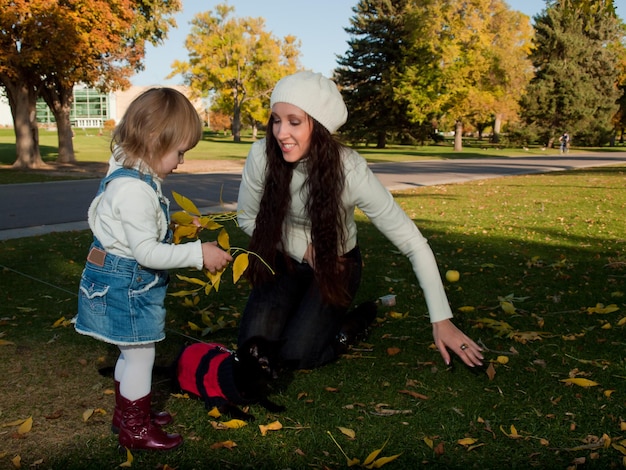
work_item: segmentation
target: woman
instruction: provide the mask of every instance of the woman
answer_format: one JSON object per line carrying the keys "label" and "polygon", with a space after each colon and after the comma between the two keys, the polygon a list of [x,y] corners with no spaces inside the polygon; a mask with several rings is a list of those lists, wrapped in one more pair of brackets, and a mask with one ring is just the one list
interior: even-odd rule
{"label": "woman", "polygon": [[395,202],[392,195],[378,180],[358,153],[340,143],[332,134],[347,120],[347,109],[335,84],[320,74],[304,71],[285,77],[278,82],[271,96],[271,114],[266,138],[253,144],[244,167],[238,202],[238,220],[242,229],[251,236],[250,249],[270,263],[276,273],[273,277],[265,265],[253,260],[248,270],[253,289],[242,317],[239,335],[239,345],[255,334],[283,340],[282,356],[298,368],[318,367],[336,358],[340,351],[338,339],[344,327],[363,315],[371,316],[360,324],[362,329],[372,319],[371,308],[367,305],[348,314],[347,310],[354,298],[361,279],[361,259],[354,216],[355,207],[361,209],[381,232],[410,260],[426,299],[436,344],[446,364],[450,362],[449,348],[471,367],[482,364],[481,348],[451,322],[452,315],[432,250],[413,222]]}

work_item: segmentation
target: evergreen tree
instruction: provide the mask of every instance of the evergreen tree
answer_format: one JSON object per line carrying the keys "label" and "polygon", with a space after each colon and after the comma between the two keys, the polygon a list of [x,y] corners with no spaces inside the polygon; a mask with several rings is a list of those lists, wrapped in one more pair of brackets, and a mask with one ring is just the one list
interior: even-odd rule
{"label": "evergreen tree", "polygon": [[522,113],[526,123],[534,128],[547,144],[551,145],[556,135],[568,132],[578,144],[599,145],[608,142],[611,126],[611,121],[618,108],[616,103],[621,94],[618,88],[619,43],[624,36],[614,9],[612,0],[559,0],[548,4],[548,8],[534,18],[536,31],[531,59],[535,68],[535,75],[521,101]]}
{"label": "evergreen tree", "polygon": [[335,70],[334,77],[341,90],[350,114],[348,121],[342,130],[351,140],[368,142],[374,136],[377,148],[385,148],[388,136],[410,135],[412,124],[407,120],[406,106],[399,100],[394,98],[393,85],[401,71],[404,58],[403,43],[403,13],[408,0],[362,0],[352,9],[355,14],[350,20],[351,26],[344,29],[350,35],[349,48],[343,57],[338,57],[339,67]]}

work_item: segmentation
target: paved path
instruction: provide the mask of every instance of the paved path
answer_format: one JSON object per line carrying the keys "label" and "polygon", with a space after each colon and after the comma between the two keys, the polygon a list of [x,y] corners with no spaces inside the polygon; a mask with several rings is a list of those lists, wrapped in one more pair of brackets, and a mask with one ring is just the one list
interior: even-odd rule
{"label": "paved path", "polygon": [[[626,164],[626,152],[613,153],[583,153],[557,157],[534,156],[530,157],[438,160],[392,163],[377,163],[369,165],[389,190],[399,190],[423,186],[455,183],[506,176],[567,170],[581,168]],[[0,185],[0,240],[31,236],[58,231],[81,230],[87,228],[86,215],[88,207],[97,189],[99,179],[6,185]],[[219,208],[221,199],[224,208],[231,211],[236,208],[237,193],[241,176],[240,171],[228,171],[216,173],[192,174],[172,174],[164,181],[164,192],[169,195],[173,189],[194,201],[203,212]]]}

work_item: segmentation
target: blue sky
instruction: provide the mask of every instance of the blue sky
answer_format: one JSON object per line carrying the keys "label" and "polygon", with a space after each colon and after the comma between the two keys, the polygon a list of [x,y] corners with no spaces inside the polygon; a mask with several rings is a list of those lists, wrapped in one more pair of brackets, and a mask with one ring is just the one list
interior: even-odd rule
{"label": "blue sky", "polygon": [[[359,0],[228,0],[228,4],[235,8],[233,15],[237,17],[264,17],[266,24],[266,29],[279,38],[289,35],[295,35],[301,42],[301,62],[304,67],[329,76],[336,65],[336,56],[346,54],[348,36],[343,29],[349,26],[349,20],[353,15],[352,8]],[[184,10],[175,16],[178,27],[170,31],[164,44],[157,47],[147,46],[144,71],[134,76],[131,81],[135,85],[180,85],[182,80],[180,75],[166,81],[166,77],[171,71],[171,65],[174,60],[187,60],[188,56],[184,44],[190,29],[189,23],[196,13],[206,11],[214,11],[215,6],[223,1],[209,0],[182,0]],[[545,7],[545,0],[506,0],[511,8],[523,12],[531,18]]]}

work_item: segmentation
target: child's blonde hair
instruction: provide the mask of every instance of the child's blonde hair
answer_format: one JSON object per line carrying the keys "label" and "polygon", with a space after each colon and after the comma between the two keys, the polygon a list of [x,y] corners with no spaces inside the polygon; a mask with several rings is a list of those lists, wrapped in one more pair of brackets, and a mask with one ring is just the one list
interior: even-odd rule
{"label": "child's blonde hair", "polygon": [[119,124],[114,130],[112,136],[111,148],[116,159],[124,158],[124,167],[130,168],[147,165],[154,170],[158,169],[160,161],[164,155],[177,148],[182,148],[186,151],[196,146],[202,136],[202,121],[190,101],[181,93],[173,88],[149,88],[132,101]]}

